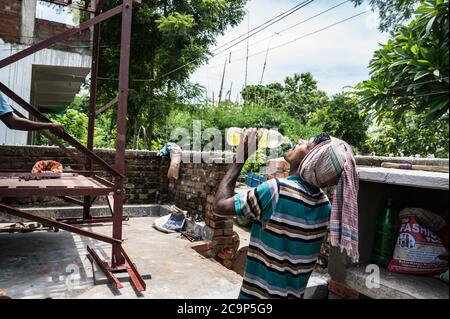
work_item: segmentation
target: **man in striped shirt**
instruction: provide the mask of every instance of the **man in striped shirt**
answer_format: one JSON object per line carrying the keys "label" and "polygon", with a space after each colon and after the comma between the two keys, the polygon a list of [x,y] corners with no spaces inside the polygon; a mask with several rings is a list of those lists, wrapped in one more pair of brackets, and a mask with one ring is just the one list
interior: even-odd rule
{"label": "man in striped shirt", "polygon": [[[251,216],[254,221],[251,230],[251,237],[247,256],[245,273],[239,298],[245,299],[252,298],[302,298],[310,276],[315,266],[323,240],[326,235],[331,211],[331,205],[325,193],[319,188],[309,184],[300,178],[298,174],[298,168],[303,158],[316,146],[331,138],[326,134],[322,134],[309,141],[302,140],[284,155],[285,159],[290,165],[290,177],[283,179],[272,179],[245,194],[234,195],[234,191],[236,182],[244,163],[237,163],[231,164],[230,168],[219,186],[215,199],[214,208],[215,213],[222,216],[241,215]],[[248,160],[250,145],[256,144],[257,135],[255,130],[247,131],[238,149],[237,154],[244,154],[242,162]]]}

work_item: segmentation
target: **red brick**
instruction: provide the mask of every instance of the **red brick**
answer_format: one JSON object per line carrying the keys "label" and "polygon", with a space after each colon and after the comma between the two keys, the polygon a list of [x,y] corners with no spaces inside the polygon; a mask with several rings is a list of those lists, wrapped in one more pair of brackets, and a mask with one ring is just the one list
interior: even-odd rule
{"label": "red brick", "polygon": [[229,236],[219,236],[217,237],[213,237],[213,244],[219,244],[217,245],[226,244],[232,244],[233,242],[233,238]]}

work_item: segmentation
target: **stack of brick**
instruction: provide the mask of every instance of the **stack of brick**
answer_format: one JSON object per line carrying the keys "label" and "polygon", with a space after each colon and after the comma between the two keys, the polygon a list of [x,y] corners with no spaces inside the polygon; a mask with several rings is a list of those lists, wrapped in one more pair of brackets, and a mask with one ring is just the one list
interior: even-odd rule
{"label": "stack of brick", "polygon": [[233,231],[233,223],[234,225],[233,217],[221,217],[215,214],[213,210],[214,195],[209,195],[207,199],[207,203],[205,219],[206,223],[212,230],[213,236],[211,244],[211,248],[216,259],[228,268],[231,268],[233,264],[233,260],[239,246],[239,237],[237,233]]}
{"label": "stack of brick", "polygon": [[205,253],[203,254],[213,256],[226,267],[232,267],[233,260],[239,246],[239,235],[233,231],[233,217],[226,218],[215,215],[213,209],[213,203],[215,194],[219,184],[226,172],[227,164],[186,163],[182,163],[179,174],[179,179],[170,181],[169,186],[171,202],[182,209],[188,210],[191,214],[195,214],[202,217],[212,233],[212,239]]}

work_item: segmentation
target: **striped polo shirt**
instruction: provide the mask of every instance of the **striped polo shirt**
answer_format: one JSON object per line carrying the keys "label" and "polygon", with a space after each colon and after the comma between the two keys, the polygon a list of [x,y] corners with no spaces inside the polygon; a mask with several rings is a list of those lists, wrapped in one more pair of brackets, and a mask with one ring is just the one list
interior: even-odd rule
{"label": "striped polo shirt", "polygon": [[266,182],[246,193],[235,195],[235,214],[251,216],[254,220],[251,231],[249,250],[247,255],[245,272],[239,298],[243,299],[260,298],[302,298],[310,276],[315,267],[322,243],[327,231],[331,209],[331,205],[327,196],[322,190],[307,183],[298,176],[291,176],[285,179],[273,179]]}

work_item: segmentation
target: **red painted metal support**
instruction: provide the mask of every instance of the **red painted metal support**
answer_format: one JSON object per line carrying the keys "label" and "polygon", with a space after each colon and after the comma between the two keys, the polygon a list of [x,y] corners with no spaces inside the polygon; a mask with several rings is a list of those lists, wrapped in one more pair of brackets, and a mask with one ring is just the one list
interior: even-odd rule
{"label": "red painted metal support", "polygon": [[[95,24],[93,31],[93,44],[92,51],[91,74],[90,97],[89,103],[88,120],[87,149],[93,152],[94,139],[95,119],[96,115],[95,115],[97,96],[97,82],[98,70],[99,56],[100,34],[100,24]],[[84,196],[83,217],[85,219],[93,219],[90,212],[91,200],[89,196]],[[86,170],[92,170],[92,161],[90,158],[86,158]],[[95,11],[95,18],[100,14],[100,8],[97,4]]]}
{"label": "red painted metal support", "polygon": [[46,226],[50,226],[61,229],[84,236],[112,244],[121,245],[122,241],[114,238],[109,237],[95,233],[77,228],[67,224],[50,219],[37,216],[31,214],[9,206],[0,203],[0,211],[4,211],[6,213],[17,217],[22,218],[40,223]]}
{"label": "red painted metal support", "polygon": [[[123,0],[122,19],[121,42],[119,81],[119,97],[118,101],[117,122],[115,165],[116,170],[122,175],[124,175],[125,169],[125,156],[126,134],[126,121],[128,98],[129,70],[132,18],[132,0]],[[122,239],[122,226],[123,206],[124,178],[116,177],[115,181],[114,210],[113,237],[117,239]],[[112,268],[125,264],[125,260],[122,254],[122,249],[121,245],[113,244],[112,251]]]}
{"label": "red painted metal support", "polygon": [[113,273],[111,271],[108,265],[100,259],[100,258],[94,250],[88,246],[87,245],[87,250],[89,255],[93,258],[102,271],[114,285],[116,289],[120,289],[124,287],[123,286]]}
{"label": "red painted metal support", "polygon": [[[119,173],[112,167],[102,159],[95,154],[84,146],[71,136],[65,132],[64,132],[62,136],[59,136],[76,148],[85,155],[91,158],[106,170],[110,173],[114,175],[124,177]],[[0,81],[0,90],[18,104],[34,116],[35,116],[38,121],[50,123],[52,121],[43,114],[24,100],[2,83]]]}
{"label": "red painted metal support", "polygon": [[[103,223],[113,222],[113,217],[107,217],[94,217],[93,216],[91,220],[86,220],[82,218],[75,218],[57,219],[57,221],[72,225],[92,224]],[[123,221],[128,221],[130,217],[126,216],[123,216]]]}
{"label": "red painted metal support", "polygon": [[121,13],[123,5],[120,5],[116,7],[99,15],[98,16],[83,23],[78,26],[61,33],[50,38],[42,41],[25,49],[14,54],[0,61],[0,69],[41,50],[47,48],[52,45],[61,41],[81,31],[89,28],[96,24],[97,24],[120,13]]}
{"label": "red painted metal support", "polygon": [[146,290],[146,284],[145,282],[139,273],[137,269],[128,256],[123,248],[121,250],[122,256],[125,257],[127,270],[129,274],[132,281],[137,289],[137,290],[141,292]]}
{"label": "red painted metal support", "polygon": [[104,105],[99,109],[95,112],[95,116],[97,116],[104,112],[113,106],[117,104],[118,100],[118,96],[117,96],[110,101]]}
{"label": "red painted metal support", "polygon": [[[18,185],[12,187],[5,185],[0,187],[0,196],[8,195],[13,196],[34,196],[35,192],[59,197],[77,204],[83,204],[84,208],[83,218],[53,220],[36,216],[0,203],[0,210],[14,216],[34,221],[57,228],[112,244],[111,264],[102,261],[92,248],[87,247],[89,254],[118,289],[123,287],[113,273],[127,271],[138,292],[146,289],[145,282],[132,262],[122,247],[123,239],[122,221],[128,218],[123,216],[125,159],[126,131],[126,122],[128,95],[131,32],[133,3],[141,4],[141,0],[123,0],[123,4],[101,14],[101,0],[98,0],[95,10],[95,17],[75,28],[66,31],[34,45],[0,61],[0,68],[7,66],[38,51],[46,48],[94,25],[94,39],[92,63],[92,71],[91,92],[89,110],[88,143],[86,148],[72,137],[66,133],[59,137],[65,140],[86,156],[86,168],[88,172],[78,172],[84,176],[72,178],[78,183],[82,180],[90,186],[73,185],[74,181],[66,181],[68,187],[63,183],[54,183],[46,182],[41,186],[29,186],[36,184]],[[93,146],[96,109],[96,96],[100,30],[98,24],[103,21],[120,13],[122,14],[120,61],[117,121],[116,151],[114,168],[107,163],[93,152]],[[0,90],[26,110],[38,120],[44,122],[51,122],[48,118],[0,82]],[[112,238],[74,227],[69,224],[76,224],[102,222],[113,221]],[[92,196],[107,196],[108,203],[112,213],[112,217],[92,217],[89,212],[93,202]],[[114,184],[97,176],[93,172],[89,172],[92,168],[92,160],[114,176]],[[47,0],[47,2],[68,6],[72,6],[72,1],[65,2],[61,0]],[[53,137],[52,141],[63,149],[68,155],[76,156]],[[99,110],[98,114],[115,104],[114,100]],[[6,176],[15,176],[24,172],[5,172]],[[92,12],[87,2],[81,10]],[[69,196],[85,196],[83,202]]]}

